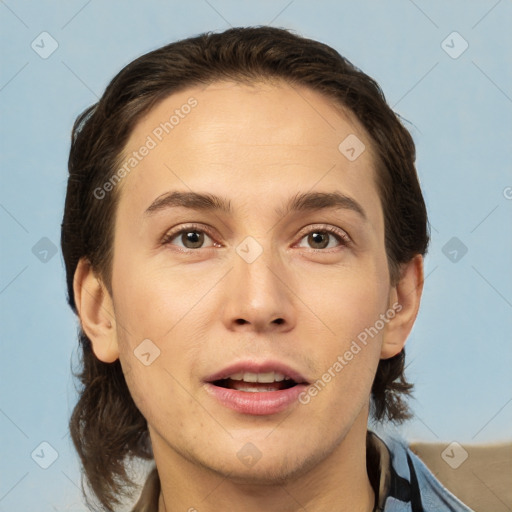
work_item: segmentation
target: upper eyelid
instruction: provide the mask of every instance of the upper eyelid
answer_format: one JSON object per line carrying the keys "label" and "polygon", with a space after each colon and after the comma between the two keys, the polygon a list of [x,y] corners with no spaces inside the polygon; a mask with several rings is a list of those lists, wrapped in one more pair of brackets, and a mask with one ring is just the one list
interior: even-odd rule
{"label": "upper eyelid", "polygon": [[212,232],[213,230],[203,225],[199,224],[192,223],[192,224],[179,228],[167,230],[162,237],[162,241],[169,241],[175,238],[179,235],[183,233],[188,231],[192,231],[203,232],[211,238],[216,238]]}
{"label": "upper eyelid", "polygon": [[312,224],[314,225],[309,225],[301,229],[300,233],[308,234],[316,230],[319,231],[325,231],[331,234],[339,234],[339,236],[345,236],[350,239],[350,237],[347,232],[347,231],[337,226],[332,225],[328,224]]}

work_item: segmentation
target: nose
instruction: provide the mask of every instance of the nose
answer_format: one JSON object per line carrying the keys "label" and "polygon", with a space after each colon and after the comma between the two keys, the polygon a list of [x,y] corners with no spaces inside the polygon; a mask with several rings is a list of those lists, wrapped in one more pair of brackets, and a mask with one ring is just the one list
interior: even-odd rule
{"label": "nose", "polygon": [[229,274],[224,288],[222,317],[227,330],[246,331],[262,333],[270,333],[285,332],[293,329],[296,323],[296,308],[294,302],[294,295],[287,278],[288,272],[277,254],[272,254],[268,249],[250,263],[236,253],[233,256],[233,268]]}

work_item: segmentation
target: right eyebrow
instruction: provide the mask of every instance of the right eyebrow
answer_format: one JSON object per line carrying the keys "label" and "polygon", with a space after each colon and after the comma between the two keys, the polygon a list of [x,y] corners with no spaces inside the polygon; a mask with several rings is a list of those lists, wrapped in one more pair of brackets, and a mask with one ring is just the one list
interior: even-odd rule
{"label": "right eyebrow", "polygon": [[157,197],[145,211],[144,216],[150,216],[164,209],[175,207],[183,207],[196,210],[211,211],[217,210],[226,213],[232,213],[231,205],[229,200],[212,194],[204,193],[171,191]]}

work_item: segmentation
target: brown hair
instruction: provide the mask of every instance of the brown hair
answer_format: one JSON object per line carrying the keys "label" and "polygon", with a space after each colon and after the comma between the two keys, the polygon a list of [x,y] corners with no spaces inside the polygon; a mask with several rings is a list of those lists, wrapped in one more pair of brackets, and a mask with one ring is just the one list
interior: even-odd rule
{"label": "brown hair", "polygon": [[[292,85],[306,86],[331,98],[335,104],[354,113],[371,138],[377,159],[377,180],[385,221],[385,243],[392,284],[399,279],[400,264],[410,261],[416,254],[426,254],[429,239],[427,215],[415,168],[415,147],[411,136],[388,105],[378,84],[330,47],[319,42],[297,36],[286,30],[269,27],[233,28],[219,34],[209,33],[170,44],[140,57],[121,70],[109,84],[100,100],[79,116],[74,125],[69,160],[69,174],[61,241],[67,276],[68,302],[76,313],[73,291],[73,277],[80,258],[86,258],[110,290],[111,260],[117,194],[115,190],[100,200],[93,194],[116,170],[126,142],[138,120],[158,102],[173,93],[195,85],[224,80],[250,82],[281,79]],[[93,354],[90,341],[81,329],[79,335],[82,352],[80,378],[80,396],[70,421],[71,436],[81,459],[88,484],[102,508],[111,512],[121,496],[132,488],[125,464],[131,457],[152,458],[146,421],[133,402],[126,384],[119,361],[109,364],[101,362]],[[409,394],[412,387],[404,377],[405,352],[380,362],[372,388],[372,415],[377,420],[388,419],[399,422],[411,416],[401,395]]]}

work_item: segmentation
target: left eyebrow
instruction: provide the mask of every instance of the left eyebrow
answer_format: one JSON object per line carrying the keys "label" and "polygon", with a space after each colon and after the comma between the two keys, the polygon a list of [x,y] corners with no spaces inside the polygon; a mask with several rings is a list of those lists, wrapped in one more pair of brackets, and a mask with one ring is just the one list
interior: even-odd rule
{"label": "left eyebrow", "polygon": [[311,192],[307,193],[300,193],[292,197],[284,209],[278,208],[275,210],[277,215],[283,217],[293,212],[302,211],[314,211],[324,209],[341,209],[354,211],[366,222],[367,216],[363,208],[357,201],[350,197],[339,192]]}

